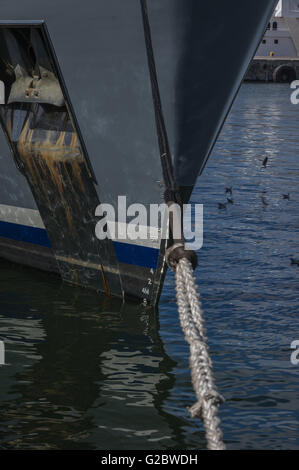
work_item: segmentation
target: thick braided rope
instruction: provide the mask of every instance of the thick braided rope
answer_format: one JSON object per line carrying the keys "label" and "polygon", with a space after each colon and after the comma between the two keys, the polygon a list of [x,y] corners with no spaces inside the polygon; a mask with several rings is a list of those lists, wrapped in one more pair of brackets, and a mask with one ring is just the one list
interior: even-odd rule
{"label": "thick braided rope", "polygon": [[190,347],[190,362],[192,381],[198,402],[190,408],[190,413],[192,417],[199,416],[202,420],[205,428],[208,447],[211,450],[224,450],[225,446],[223,442],[222,432],[220,428],[220,420],[218,416],[218,408],[223,399],[216,390],[212,373],[212,364],[209,354],[200,299],[197,290],[195,280],[191,263],[186,258],[182,258],[177,265],[176,270],[176,287],[178,307],[181,325],[186,339]]}

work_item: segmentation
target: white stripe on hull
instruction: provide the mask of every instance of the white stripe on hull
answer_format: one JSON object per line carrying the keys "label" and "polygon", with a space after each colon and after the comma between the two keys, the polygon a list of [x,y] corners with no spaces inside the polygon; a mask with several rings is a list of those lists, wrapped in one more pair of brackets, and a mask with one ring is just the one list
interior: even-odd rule
{"label": "white stripe on hull", "polygon": [[17,207],[15,206],[4,205],[0,204],[0,220],[6,222],[38,228],[45,229],[44,225],[38,210]]}
{"label": "white stripe on hull", "polygon": [[[116,237],[111,240],[118,242],[153,248],[160,249],[161,237],[161,230],[155,227],[139,227],[144,228],[147,233],[147,239],[132,239],[134,236],[134,230],[135,226],[131,223],[127,224],[120,222],[116,222],[108,221],[108,225],[110,233],[114,231],[117,233],[126,233],[128,237],[124,239]],[[45,229],[43,222],[38,210],[0,204],[0,221],[12,223],[36,228]]]}

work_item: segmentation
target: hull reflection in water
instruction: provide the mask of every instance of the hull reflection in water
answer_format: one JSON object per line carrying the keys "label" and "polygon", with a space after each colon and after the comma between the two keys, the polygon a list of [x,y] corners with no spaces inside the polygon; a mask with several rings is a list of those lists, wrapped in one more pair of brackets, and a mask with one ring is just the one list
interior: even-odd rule
{"label": "hull reflection in water", "polygon": [[[159,335],[159,325],[156,312],[151,309],[145,310],[134,305],[125,305],[116,299],[107,301],[104,297],[91,296],[86,290],[77,291],[58,282],[54,276],[50,279],[45,275],[4,263],[0,271],[1,283],[5,297],[1,297],[1,325],[0,334],[6,345],[6,361],[10,365],[1,369],[0,406],[0,446],[6,449],[122,449],[195,448],[200,440],[204,447],[204,437],[194,424],[194,432],[185,430],[189,423],[186,418],[179,418],[167,412],[167,401],[175,382],[172,371],[176,364],[166,354]],[[32,290],[39,293],[32,296]]]}

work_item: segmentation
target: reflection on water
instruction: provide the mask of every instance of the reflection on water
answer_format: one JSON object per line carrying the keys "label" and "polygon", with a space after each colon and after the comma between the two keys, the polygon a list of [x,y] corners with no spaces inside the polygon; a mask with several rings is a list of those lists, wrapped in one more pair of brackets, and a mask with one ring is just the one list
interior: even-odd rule
{"label": "reflection on water", "polygon": [[195,445],[190,436],[184,436],[184,419],[177,419],[162,408],[174,384],[175,378],[172,372],[175,362],[167,356],[160,338],[157,314],[151,310],[143,311],[141,306],[124,305],[118,300],[108,300],[83,290],[76,290],[62,284],[55,278],[1,261],[1,322],[0,335],[5,339],[7,366],[1,368],[0,409],[0,441],[3,448],[68,449],[80,448],[84,449],[153,448]]}
{"label": "reflection on water", "polygon": [[[207,167],[192,195],[192,201],[204,204],[204,245],[199,254],[199,267],[196,272],[203,301],[217,385],[227,401],[221,408],[222,425],[228,448],[298,449],[299,367],[290,364],[290,343],[299,338],[298,323],[298,284],[299,268],[290,264],[290,255],[299,258],[299,197],[298,182],[299,170],[298,107],[290,105],[290,87],[283,85],[246,85],[242,88]],[[188,350],[178,323],[173,274],[168,272],[158,312],[98,297],[92,293],[63,285],[54,277],[0,261],[0,339],[5,340],[7,365],[0,368],[0,447],[19,449],[187,449],[204,448],[205,442],[201,424],[189,418],[186,408],[195,402],[189,375]],[[226,202],[225,187],[233,186],[233,204],[228,205],[226,210],[219,211],[217,202]],[[269,159],[267,169],[260,169],[266,155]],[[290,200],[284,200],[281,194],[290,192]],[[268,206],[262,203],[261,196],[267,197]]]}

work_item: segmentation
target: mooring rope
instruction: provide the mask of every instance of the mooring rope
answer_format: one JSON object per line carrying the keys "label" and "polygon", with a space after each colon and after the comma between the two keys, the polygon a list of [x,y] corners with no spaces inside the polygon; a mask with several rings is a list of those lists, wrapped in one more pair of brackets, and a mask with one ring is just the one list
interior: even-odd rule
{"label": "mooring rope", "polygon": [[189,344],[190,348],[190,362],[192,381],[198,402],[189,409],[191,417],[199,417],[203,422],[205,428],[208,447],[211,450],[225,450],[218,412],[218,407],[224,400],[222,396],[217,392],[214,382],[212,371],[212,363],[209,355],[209,351],[205,329],[203,313],[199,296],[196,285],[191,262],[186,258],[181,258],[176,265],[176,285],[177,299],[180,321],[186,340]]}
{"label": "mooring rope", "polygon": [[[209,450],[224,450],[225,446],[223,442],[218,415],[218,406],[224,400],[216,391],[212,374],[212,365],[209,354],[205,332],[203,314],[192,270],[197,266],[197,257],[195,251],[185,250],[184,239],[178,240],[173,239],[173,243],[166,253],[166,261],[171,268],[176,271],[176,281],[177,299],[181,325],[186,339],[190,346],[190,360],[192,380],[198,401],[190,410],[192,417],[199,416],[203,421],[206,431]],[[182,206],[180,190],[175,180],[167,132],[163,113],[154,54],[151,33],[147,4],[147,0],[140,0],[142,18],[152,93],[162,170],[165,187],[164,199],[169,206],[174,203]],[[170,218],[170,230],[172,234],[174,221]]]}

